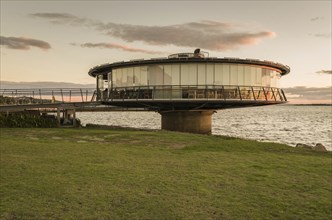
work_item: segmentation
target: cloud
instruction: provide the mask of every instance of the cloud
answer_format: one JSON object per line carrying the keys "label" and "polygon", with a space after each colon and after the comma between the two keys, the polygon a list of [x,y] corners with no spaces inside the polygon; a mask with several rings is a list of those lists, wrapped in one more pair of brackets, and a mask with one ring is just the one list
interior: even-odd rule
{"label": "cloud", "polygon": [[326,38],[331,38],[331,33],[321,33],[319,34],[313,34],[311,35],[315,37]]}
{"label": "cloud", "polygon": [[282,89],[285,91],[286,95],[287,98],[291,100],[331,100],[332,98],[332,87],[310,87],[298,86],[296,87],[286,88]]}
{"label": "cloud", "polygon": [[275,33],[267,30],[263,31],[252,31],[253,27],[248,27],[250,30],[238,30],[239,26],[235,24],[215,21],[210,21],[206,20],[197,22],[190,22],[176,25],[156,26],[135,25],[114,23],[112,22],[104,23],[100,21],[85,18],[81,18],[70,14],[56,13],[38,13],[34,14],[30,14],[31,17],[45,19],[52,23],[61,24],[67,24],[77,26],[88,26],[104,34],[121,39],[128,42],[140,41],[152,45],[173,45],[183,47],[196,47],[217,51],[222,51],[233,50],[243,46],[252,45],[257,43],[263,39],[275,37]]}
{"label": "cloud", "polygon": [[153,45],[171,45],[189,47],[197,47],[219,51],[224,51],[239,48],[240,46],[256,44],[261,38],[273,37],[275,33],[266,31],[253,33],[249,32],[234,32],[232,25],[228,24],[211,21],[205,21],[201,22],[195,22],[176,25],[164,26],[153,26],[133,25],[109,23],[105,25],[100,25],[98,29],[107,33],[108,35],[119,38],[128,42],[141,41]]}
{"label": "cloud", "polygon": [[65,13],[33,13],[35,14],[31,14],[28,16],[35,18],[41,18],[49,20],[49,22],[53,23],[54,24],[66,24],[75,26],[76,25],[86,24],[85,25],[91,24],[91,26],[94,22],[92,21],[94,20],[83,18],[78,17],[71,14]]}
{"label": "cloud", "polygon": [[319,70],[321,71],[316,71],[316,73],[321,74],[332,74],[332,70]]}
{"label": "cloud", "polygon": [[80,44],[72,43],[69,45],[78,46],[79,46],[83,48],[92,48],[109,49],[120,49],[124,51],[134,52],[138,52],[150,54],[162,54],[163,52],[158,51],[148,50],[136,48],[131,47],[123,45],[112,43],[88,43]]}
{"label": "cloud", "polygon": [[4,45],[6,47],[10,49],[27,50],[29,50],[31,46],[32,47],[36,47],[42,49],[47,50],[51,48],[50,44],[44,41],[35,39],[27,38],[19,37],[21,38],[13,37],[8,37],[0,36],[0,45]]}
{"label": "cloud", "polygon": [[322,20],[324,19],[324,17],[320,17],[316,16],[318,17],[314,17],[309,20],[313,22],[315,21]]}

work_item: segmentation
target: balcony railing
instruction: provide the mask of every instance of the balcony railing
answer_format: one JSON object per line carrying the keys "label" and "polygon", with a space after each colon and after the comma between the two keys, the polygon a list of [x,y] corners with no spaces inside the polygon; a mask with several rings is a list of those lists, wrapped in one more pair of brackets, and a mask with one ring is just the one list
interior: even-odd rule
{"label": "balcony railing", "polygon": [[239,100],[270,101],[283,102],[287,101],[284,93],[282,89],[270,87],[246,86],[231,86],[227,85],[219,86],[214,85],[194,86],[177,86],[165,85],[163,86],[145,86],[123,87],[119,87],[109,90],[99,91],[98,97],[102,100],[106,101],[133,100],[226,100]]}
{"label": "balcony railing", "polygon": [[165,85],[163,86],[145,86],[123,87],[114,88],[109,91],[107,89],[102,91],[90,88],[88,89],[26,89],[0,89],[0,105],[15,105],[38,104],[58,103],[77,102],[106,101],[125,101],[164,100],[181,100],[190,101],[209,100],[214,101],[222,100],[226,101],[230,100],[245,101],[243,100],[285,102],[287,100],[282,89],[270,87],[246,86],[231,86],[227,85],[219,86],[214,85],[190,86],[177,86]]}

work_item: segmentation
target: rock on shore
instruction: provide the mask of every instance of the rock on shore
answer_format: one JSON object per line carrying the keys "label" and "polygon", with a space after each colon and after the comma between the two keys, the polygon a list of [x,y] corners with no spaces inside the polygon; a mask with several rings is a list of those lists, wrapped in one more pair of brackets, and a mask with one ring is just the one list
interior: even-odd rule
{"label": "rock on shore", "polygon": [[326,147],[322,144],[321,143],[317,143],[315,146],[311,146],[306,144],[299,143],[295,146],[297,147],[309,149],[317,151],[326,152],[327,152],[327,151]]}
{"label": "rock on shore", "polygon": [[318,143],[314,146],[316,147],[313,147],[314,150],[319,151],[323,151],[324,152],[328,150],[326,148],[323,144],[319,143]]}

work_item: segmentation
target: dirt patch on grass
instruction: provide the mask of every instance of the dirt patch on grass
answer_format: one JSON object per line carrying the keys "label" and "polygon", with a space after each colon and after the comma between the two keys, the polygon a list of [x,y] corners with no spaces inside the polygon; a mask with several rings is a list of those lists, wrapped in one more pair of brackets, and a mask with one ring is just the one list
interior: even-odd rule
{"label": "dirt patch on grass", "polygon": [[104,142],[105,140],[105,139],[95,136],[82,136],[78,137],[75,138],[79,139],[82,139],[86,141],[93,141]]}
{"label": "dirt patch on grass", "polygon": [[188,145],[181,143],[171,143],[173,144],[167,146],[170,148],[181,149],[186,147]]}

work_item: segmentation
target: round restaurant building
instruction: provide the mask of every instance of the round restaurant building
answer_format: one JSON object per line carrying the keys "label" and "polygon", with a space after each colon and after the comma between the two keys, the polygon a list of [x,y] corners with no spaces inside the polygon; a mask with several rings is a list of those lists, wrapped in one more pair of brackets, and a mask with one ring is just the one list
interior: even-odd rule
{"label": "round restaurant building", "polygon": [[162,129],[198,133],[211,133],[211,116],[213,112],[219,109],[265,105],[285,103],[287,100],[283,91],[279,86],[279,79],[290,72],[290,68],[285,65],[266,60],[231,58],[227,57],[223,58],[210,57],[198,49],[193,53],[183,53],[170,55],[166,58],[143,59],[118,62],[100,65],[90,69],[89,75],[97,78],[97,100],[101,101],[103,104],[128,108],[142,108],[159,112],[162,117]]}

